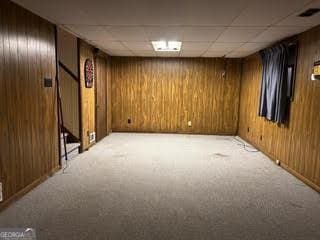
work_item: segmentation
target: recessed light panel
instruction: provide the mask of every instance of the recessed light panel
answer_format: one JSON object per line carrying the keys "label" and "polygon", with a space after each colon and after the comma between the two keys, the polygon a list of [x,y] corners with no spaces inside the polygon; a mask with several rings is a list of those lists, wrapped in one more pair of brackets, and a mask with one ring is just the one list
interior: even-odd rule
{"label": "recessed light panel", "polygon": [[182,43],[177,41],[152,41],[152,44],[155,51],[161,51],[170,52],[168,51],[175,52],[179,52],[181,48]]}

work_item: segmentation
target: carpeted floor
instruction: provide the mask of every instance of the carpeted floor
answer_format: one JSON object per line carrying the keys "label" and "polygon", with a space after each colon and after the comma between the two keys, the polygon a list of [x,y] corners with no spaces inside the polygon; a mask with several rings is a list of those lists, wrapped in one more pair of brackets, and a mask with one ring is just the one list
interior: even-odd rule
{"label": "carpeted floor", "polygon": [[233,137],[192,135],[162,134],[139,134],[113,133],[89,150],[72,160],[65,174],[58,173],[0,213],[0,227],[31,227],[36,229],[38,239],[43,240],[120,239],[159,239],[163,240],[174,239],[261,240],[265,239],[276,240],[320,240],[320,194],[316,192],[276,165],[260,152],[247,152]]}

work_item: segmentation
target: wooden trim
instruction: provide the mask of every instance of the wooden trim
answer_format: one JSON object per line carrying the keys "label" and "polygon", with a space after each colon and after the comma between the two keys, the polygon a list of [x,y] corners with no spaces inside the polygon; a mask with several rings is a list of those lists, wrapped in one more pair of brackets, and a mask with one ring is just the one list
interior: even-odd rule
{"label": "wooden trim", "polygon": [[293,102],[295,97],[295,90],[297,74],[298,63],[299,53],[299,42],[297,39],[292,43],[295,44],[295,57],[294,70],[293,79],[291,87],[291,94],[292,94],[290,98],[290,101]]}
{"label": "wooden trim", "polygon": [[79,78],[65,65],[60,61],[59,62],[59,66],[72,77],[72,79],[78,82],[79,82]]}
{"label": "wooden trim", "polygon": [[237,136],[236,134],[230,133],[218,132],[213,134],[211,133],[193,132],[176,131],[174,132],[164,131],[140,130],[142,131],[132,130],[119,130],[115,129],[117,130],[113,130],[109,133],[126,133],[145,134],[172,134],[191,135],[197,135],[216,136]]}
{"label": "wooden trim", "polygon": [[286,170],[300,180],[312,188],[316,191],[320,193],[320,187],[309,180],[297,172],[292,169],[287,165],[283,163],[281,163],[280,166]]}
{"label": "wooden trim", "polygon": [[79,153],[83,152],[84,148],[83,150],[82,133],[83,124],[82,117],[82,102],[81,85],[81,80],[80,75],[81,77],[80,60],[80,40],[81,39],[77,38],[77,57],[78,67],[79,83],[78,92],[79,104],[78,104],[79,109],[78,113],[79,111],[79,134],[80,144]]}
{"label": "wooden trim", "polygon": [[98,123],[97,114],[97,59],[98,51],[93,51],[93,55],[94,69],[94,98],[95,118],[95,127],[96,141],[97,143],[97,127]]}
{"label": "wooden trim", "polygon": [[58,38],[57,40],[58,34],[58,30],[56,25],[54,26],[55,42],[55,48],[56,66],[56,86],[57,92],[56,90],[57,98],[57,108],[56,108],[58,116],[58,143],[59,161],[59,166],[62,166],[61,153],[61,123],[60,118],[59,103],[58,105],[59,99],[59,91],[58,87],[57,82],[61,81],[60,80],[59,73],[58,65],[59,67],[58,45]]}
{"label": "wooden trim", "polygon": [[240,116],[241,98],[242,86],[241,82],[242,84],[243,70],[243,60],[241,60],[241,68],[240,83],[238,93],[238,110],[237,117],[238,115],[237,122],[236,135],[239,135],[239,128]]}
{"label": "wooden trim", "polygon": [[[284,163],[282,162],[280,162],[280,167],[282,167],[282,168],[290,173],[301,181],[303,182],[314,190],[320,193],[320,187],[309,180],[294,170]],[[263,150],[254,143],[245,137],[239,135],[239,137],[249,143],[261,152],[270,158],[272,161],[276,162],[276,157],[269,153]]]}
{"label": "wooden trim", "polygon": [[58,166],[53,169],[47,174],[39,178],[21,190],[0,204],[0,212],[7,208],[10,205],[14,202],[18,200],[37,186],[41,184],[55,173],[61,169],[61,166]]}

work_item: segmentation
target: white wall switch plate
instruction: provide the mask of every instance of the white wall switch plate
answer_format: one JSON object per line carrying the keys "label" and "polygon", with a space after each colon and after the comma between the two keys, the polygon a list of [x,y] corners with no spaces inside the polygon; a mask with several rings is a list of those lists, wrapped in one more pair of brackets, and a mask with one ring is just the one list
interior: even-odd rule
{"label": "white wall switch plate", "polygon": [[190,121],[188,121],[188,126],[191,127],[192,126],[192,122]]}
{"label": "white wall switch plate", "polygon": [[3,193],[2,184],[0,181],[0,202],[4,201],[3,200]]}

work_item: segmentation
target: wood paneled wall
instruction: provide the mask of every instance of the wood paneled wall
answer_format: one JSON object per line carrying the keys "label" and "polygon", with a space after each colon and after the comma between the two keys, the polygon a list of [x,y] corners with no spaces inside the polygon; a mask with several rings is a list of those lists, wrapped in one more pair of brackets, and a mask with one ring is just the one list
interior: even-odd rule
{"label": "wood paneled wall", "polygon": [[64,126],[72,135],[78,139],[80,139],[79,112],[79,81],[73,79],[69,73],[67,72],[60,66],[59,69],[60,90],[61,94],[61,98],[63,117],[63,122]]}
{"label": "wood paneled wall", "polygon": [[81,108],[81,146],[82,150],[88,149],[95,142],[89,143],[89,132],[95,132],[95,80],[92,88],[86,88],[85,83],[85,74],[84,67],[86,59],[90,59],[94,62],[94,49],[92,46],[81,40],[79,42],[79,52],[80,70],[79,68],[80,74],[80,88],[81,104],[80,102]]}
{"label": "wood paneled wall", "polygon": [[107,61],[106,66],[107,70],[106,71],[107,76],[106,93],[107,115],[106,119],[107,123],[107,134],[111,133],[112,131],[112,77],[111,72],[112,74],[111,63],[112,59],[110,56]]}
{"label": "wood paneled wall", "polygon": [[249,57],[244,60],[243,69],[243,74],[241,84],[241,99],[239,129],[239,135],[256,146],[274,159],[278,159],[285,168],[319,191],[320,189],[320,81],[310,81],[313,64],[316,61],[320,60],[320,26],[298,35],[299,46],[296,79],[294,95],[294,100],[291,104],[290,113],[290,117],[288,124],[280,126],[257,116],[259,100],[261,75],[262,67],[260,58],[257,54]]}
{"label": "wood paneled wall", "polygon": [[63,65],[67,67],[69,71],[71,71],[74,75],[78,77],[79,76],[78,71],[78,62],[79,64],[78,55],[78,44],[77,37],[59,27],[57,27],[57,37],[58,57],[59,61],[63,63]]}
{"label": "wood paneled wall", "polygon": [[80,139],[80,114],[79,110],[80,98],[80,86],[79,76],[78,41],[77,37],[66,31],[58,27],[57,28],[57,50],[59,65],[59,75],[62,104],[63,116],[63,127],[67,129],[75,138]]}
{"label": "wood paneled wall", "polygon": [[[0,0],[0,7],[0,131],[0,181],[3,185],[4,202],[0,203],[0,209],[20,194],[26,191],[58,167],[59,163],[58,138],[57,100],[55,78],[56,74],[55,49],[55,33],[53,25],[7,0]],[[44,88],[44,78],[52,78],[53,86],[49,88]]]}
{"label": "wood paneled wall", "polygon": [[[235,134],[237,130],[239,97],[241,70],[241,59],[231,59],[225,60],[221,58],[210,59],[182,58],[145,58],[113,57],[112,62],[112,131],[154,132],[221,134]],[[188,121],[192,121],[192,127],[188,127]],[[128,119],[132,120],[130,125]]]}
{"label": "wood paneled wall", "polygon": [[103,138],[110,133],[111,129],[111,73],[110,64],[111,58],[107,55],[100,51],[95,55],[96,77],[96,124],[97,142]]}

